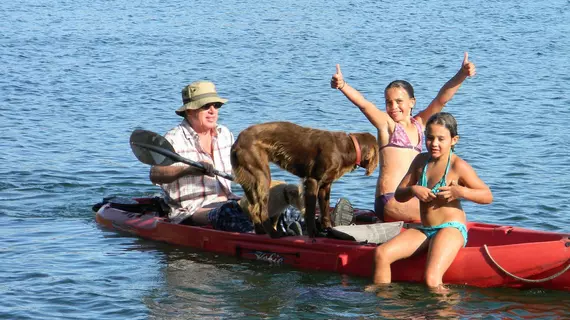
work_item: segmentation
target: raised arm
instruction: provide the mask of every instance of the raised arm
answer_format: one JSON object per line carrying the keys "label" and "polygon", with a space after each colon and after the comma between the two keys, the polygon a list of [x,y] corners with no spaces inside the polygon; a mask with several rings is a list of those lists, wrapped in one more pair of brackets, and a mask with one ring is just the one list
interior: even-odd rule
{"label": "raised arm", "polygon": [[349,85],[344,79],[339,64],[336,64],[336,73],[332,76],[331,83],[331,88],[340,90],[353,104],[357,106],[360,110],[375,127],[379,129],[388,125],[388,124],[391,119],[388,114],[382,111],[369,101],[358,91]]}
{"label": "raised arm", "polygon": [[427,108],[418,113],[416,117],[421,119],[422,124],[425,124],[432,115],[441,111],[445,105],[449,102],[458,90],[463,82],[468,77],[473,77],[476,73],[476,69],[474,64],[468,60],[468,53],[465,51],[462,65],[458,72],[448,81],[444,85],[439,91],[437,95]]}

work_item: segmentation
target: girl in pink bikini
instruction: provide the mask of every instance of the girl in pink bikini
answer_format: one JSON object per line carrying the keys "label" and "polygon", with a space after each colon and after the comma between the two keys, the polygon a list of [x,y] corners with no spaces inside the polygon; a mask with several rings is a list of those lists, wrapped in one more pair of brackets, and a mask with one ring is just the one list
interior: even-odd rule
{"label": "girl in pink bikini", "polygon": [[422,150],[425,124],[432,115],[440,112],[448,101],[452,98],[466,78],[476,75],[475,65],[468,60],[468,54],[465,53],[461,68],[440,90],[438,94],[426,109],[412,116],[415,100],[413,88],[408,82],[401,80],[392,81],[385,89],[385,98],[386,112],[379,109],[371,102],[365,99],[360,92],[349,85],[344,79],[338,64],[337,69],[331,80],[331,87],[340,90],[352,103],[358,107],[378,131],[378,142],[381,150],[380,167],[380,173],[376,187],[375,204],[376,215],[383,221],[420,221],[419,204],[417,197],[401,204],[393,199],[395,190],[407,171],[412,161]]}

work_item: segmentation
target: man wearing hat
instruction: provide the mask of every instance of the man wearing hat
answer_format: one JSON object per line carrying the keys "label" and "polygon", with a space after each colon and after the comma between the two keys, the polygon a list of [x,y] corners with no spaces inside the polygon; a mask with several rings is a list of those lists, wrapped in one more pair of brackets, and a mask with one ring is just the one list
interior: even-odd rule
{"label": "man wearing hat", "polygon": [[176,110],[176,114],[184,118],[181,123],[166,133],[165,137],[172,145],[177,153],[186,158],[201,163],[206,170],[196,168],[182,163],[176,163],[170,166],[152,166],[150,172],[150,180],[162,188],[165,194],[165,199],[171,208],[169,218],[174,223],[197,225],[206,225],[211,223],[215,229],[240,232],[249,232],[253,230],[253,225],[247,216],[243,213],[235,200],[240,198],[231,192],[231,182],[213,174],[214,169],[231,174],[232,168],[230,161],[230,150],[235,138],[227,127],[217,123],[219,108],[229,100],[219,97],[214,84],[208,81],[196,81],[183,88],[182,93],[183,105]]}

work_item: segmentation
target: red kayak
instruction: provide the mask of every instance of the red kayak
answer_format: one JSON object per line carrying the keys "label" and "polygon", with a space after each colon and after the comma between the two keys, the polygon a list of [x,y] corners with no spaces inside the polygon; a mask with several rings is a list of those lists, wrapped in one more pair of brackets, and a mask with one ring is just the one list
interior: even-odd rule
{"label": "red kayak", "polygon": [[[373,271],[373,253],[377,245],[329,238],[309,238],[305,236],[294,236],[272,239],[266,235],[245,234],[220,231],[207,227],[186,226],[169,223],[166,219],[153,212],[132,212],[116,208],[107,203],[100,207],[96,214],[96,222],[106,227],[130,233],[145,238],[253,260],[259,260],[277,264],[290,265],[299,269],[330,271],[351,275],[371,278]],[[467,224],[469,241],[466,247],[461,249],[443,279],[444,283],[484,287],[540,288],[570,291],[570,234],[536,231],[517,227],[471,222]],[[394,263],[392,267],[392,277],[394,282],[423,282],[426,255],[422,254]],[[356,215],[369,215],[371,211],[357,210]],[[134,199],[141,203],[149,202],[149,199]]]}

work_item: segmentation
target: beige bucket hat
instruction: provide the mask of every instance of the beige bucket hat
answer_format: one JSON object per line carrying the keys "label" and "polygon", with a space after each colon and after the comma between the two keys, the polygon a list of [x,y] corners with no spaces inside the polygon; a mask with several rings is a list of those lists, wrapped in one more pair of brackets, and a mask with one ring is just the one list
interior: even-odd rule
{"label": "beige bucket hat", "polygon": [[183,88],[182,93],[183,106],[182,106],[176,110],[176,114],[183,117],[186,110],[193,110],[198,109],[203,106],[210,103],[219,103],[224,104],[229,100],[219,97],[216,91],[215,86],[212,82],[208,81],[196,81],[187,86]]}

